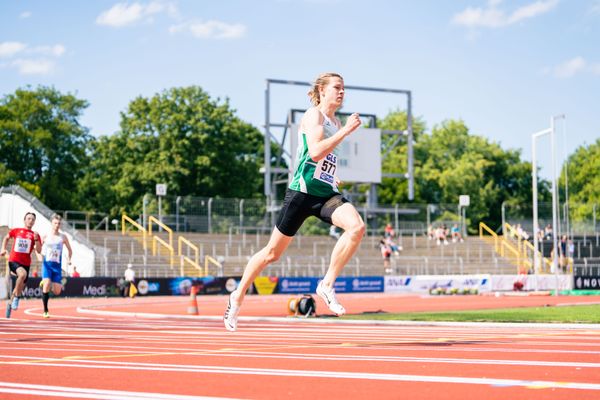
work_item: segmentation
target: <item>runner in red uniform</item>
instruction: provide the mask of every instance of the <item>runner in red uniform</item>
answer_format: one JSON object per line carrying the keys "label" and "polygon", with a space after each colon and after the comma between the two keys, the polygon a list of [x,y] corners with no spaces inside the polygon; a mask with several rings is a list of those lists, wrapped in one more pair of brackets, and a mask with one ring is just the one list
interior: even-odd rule
{"label": "runner in red uniform", "polygon": [[41,240],[39,234],[31,230],[36,220],[36,215],[31,212],[25,213],[24,222],[25,228],[17,228],[10,230],[3,240],[0,252],[0,256],[5,256],[7,252],[6,247],[10,238],[14,239],[9,258],[9,267],[11,274],[16,275],[17,279],[14,290],[13,290],[7,306],[6,317],[10,319],[11,310],[18,310],[19,300],[28,278],[29,270],[31,263],[31,254],[34,249],[41,255]]}

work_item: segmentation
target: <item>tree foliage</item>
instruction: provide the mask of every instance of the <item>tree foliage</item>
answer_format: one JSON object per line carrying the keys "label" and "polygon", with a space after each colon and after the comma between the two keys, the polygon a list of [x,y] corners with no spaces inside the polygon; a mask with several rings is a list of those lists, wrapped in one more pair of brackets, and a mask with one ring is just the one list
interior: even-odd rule
{"label": "tree foliage", "polygon": [[77,200],[73,190],[84,166],[87,164],[86,147],[90,137],[86,128],[82,127],[78,120],[88,103],[70,94],[62,94],[52,87],[39,87],[36,89],[28,88],[16,90],[14,94],[7,95],[0,99],[0,186],[14,184],[18,184],[26,188],[52,208],[71,209],[77,207]]}
{"label": "tree foliage", "polygon": [[[562,190],[565,186],[565,182],[568,178],[569,201],[571,213],[575,220],[589,220],[592,215],[594,204],[598,205],[600,201],[600,138],[594,143],[587,146],[580,146],[568,159],[568,177],[563,167],[559,185]],[[565,199],[566,192],[561,193],[561,199]]]}
{"label": "tree foliage", "polygon": [[[430,134],[424,134],[424,125],[419,121],[415,122],[416,140],[414,147],[415,179],[415,202],[437,204],[458,204],[459,195],[469,195],[471,199],[467,214],[474,225],[483,220],[497,227],[501,221],[501,203],[506,201],[510,204],[531,204],[531,163],[521,161],[520,151],[502,149],[499,144],[493,143],[481,136],[471,135],[463,121],[448,120],[433,128]],[[380,192],[380,202],[390,204],[407,202],[407,183],[389,179],[383,182]],[[384,163],[384,171],[391,165],[406,165],[406,145],[403,145],[392,153]],[[386,118],[385,129],[405,129],[406,125],[405,113],[396,113]],[[541,200],[547,196],[547,183],[543,182],[541,186]]]}
{"label": "tree foliage", "polygon": [[[141,200],[144,194],[153,193],[156,183],[167,183],[169,193],[180,195],[235,197],[251,197],[260,192],[261,177],[258,171],[262,162],[263,136],[257,129],[235,116],[227,101],[212,100],[200,87],[172,88],[150,98],[139,97],[133,100],[121,115],[120,131],[111,137],[101,137],[92,144],[93,159],[79,190],[93,192],[106,191],[95,198],[90,196],[88,206],[96,208],[123,207],[132,212],[140,212],[142,204]],[[113,208],[113,212],[121,210]]]}

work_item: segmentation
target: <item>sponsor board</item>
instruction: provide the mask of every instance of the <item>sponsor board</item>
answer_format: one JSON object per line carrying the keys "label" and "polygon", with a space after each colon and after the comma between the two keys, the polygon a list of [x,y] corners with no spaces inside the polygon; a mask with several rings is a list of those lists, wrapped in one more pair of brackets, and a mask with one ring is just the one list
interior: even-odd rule
{"label": "sponsor board", "polygon": [[479,275],[442,275],[420,276],[388,276],[385,281],[386,283],[385,290],[391,292],[404,292],[427,293],[432,289],[438,288],[449,289],[455,288],[460,290],[477,288],[480,292],[491,291],[491,286],[490,275],[484,274]]}
{"label": "sponsor board", "polygon": [[600,276],[574,276],[573,279],[574,285],[573,290],[600,290]]}
{"label": "sponsor board", "polygon": [[260,295],[268,295],[273,294],[276,288],[278,281],[278,277],[257,277],[253,283],[257,293]]}
{"label": "sponsor board", "polygon": [[[523,285],[522,291],[538,291],[555,290],[557,283],[557,277],[551,274],[537,275],[513,275],[491,275],[492,287],[492,291],[513,291],[515,282],[521,282]],[[570,275],[558,275],[558,284],[559,290],[570,290],[573,282]]]}
{"label": "sponsor board", "polygon": [[318,282],[321,279],[314,277],[301,278],[291,277],[284,277],[279,279],[279,284],[277,290],[278,293],[286,294],[290,294],[315,293]]}
{"label": "sponsor board", "polygon": [[[68,297],[93,297],[100,296],[104,297],[111,296],[118,296],[120,293],[117,278],[82,278],[68,279],[63,279],[63,290],[61,295]],[[42,298],[42,290],[40,286],[41,278],[30,278],[28,279],[23,292],[23,297],[36,298]],[[16,282],[13,276],[13,285]]]}
{"label": "sponsor board", "polygon": [[193,286],[197,288],[197,295],[223,294],[227,294],[234,290],[240,278],[238,277],[219,277],[207,276],[205,277],[189,277],[173,278],[169,280],[170,294],[177,295],[189,295]]}
{"label": "sponsor board", "polygon": [[334,284],[334,288],[337,293],[376,292],[384,292],[384,279],[380,276],[368,276],[366,277],[338,277]]}
{"label": "sponsor board", "polygon": [[[335,291],[339,293],[366,292],[383,292],[384,288],[384,281],[383,277],[377,276],[369,277],[338,277],[334,285]],[[277,288],[277,293],[290,294],[315,293],[317,285],[321,278],[313,277],[300,278],[292,277],[284,277],[279,279],[279,284]]]}
{"label": "sponsor board", "polygon": [[413,276],[385,276],[384,281],[384,291],[387,292],[397,293],[398,292],[411,292],[412,289],[410,285],[413,279]]}

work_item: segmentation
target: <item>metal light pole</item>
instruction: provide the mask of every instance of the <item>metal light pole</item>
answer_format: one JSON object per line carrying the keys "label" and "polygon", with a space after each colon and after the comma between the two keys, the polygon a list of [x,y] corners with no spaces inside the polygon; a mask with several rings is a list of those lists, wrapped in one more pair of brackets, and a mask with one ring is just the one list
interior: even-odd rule
{"label": "metal light pole", "polygon": [[[551,127],[533,134],[532,137],[532,175],[533,203],[534,249],[534,272],[537,275],[539,262],[539,246],[537,233],[539,229],[538,220],[538,201],[537,178],[536,141],[537,138],[549,134],[551,139],[552,173],[552,193],[553,243],[553,265],[556,282],[555,296],[559,296],[558,259],[558,242],[557,238],[558,220],[557,215],[558,211],[557,206],[558,200],[556,170],[555,139],[555,134],[554,123],[556,118],[565,118],[564,114],[551,117]],[[536,275],[536,288],[537,286],[537,277]]]}

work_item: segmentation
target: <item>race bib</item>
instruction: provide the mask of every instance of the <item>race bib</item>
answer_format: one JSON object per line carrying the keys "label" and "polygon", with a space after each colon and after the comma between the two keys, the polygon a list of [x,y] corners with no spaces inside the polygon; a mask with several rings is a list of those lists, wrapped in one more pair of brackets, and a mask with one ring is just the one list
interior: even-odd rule
{"label": "race bib", "polygon": [[21,238],[17,237],[16,239],[15,237],[15,242],[14,251],[18,253],[24,253],[29,254],[31,251],[31,240],[26,238]]}
{"label": "race bib", "polygon": [[336,187],[335,178],[335,173],[337,169],[337,157],[334,153],[329,153],[326,157],[320,160],[317,164],[313,178],[328,184],[335,188]]}
{"label": "race bib", "polygon": [[58,249],[50,247],[47,249],[46,256],[46,260],[52,262],[60,262],[61,260],[61,253]]}

